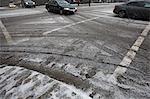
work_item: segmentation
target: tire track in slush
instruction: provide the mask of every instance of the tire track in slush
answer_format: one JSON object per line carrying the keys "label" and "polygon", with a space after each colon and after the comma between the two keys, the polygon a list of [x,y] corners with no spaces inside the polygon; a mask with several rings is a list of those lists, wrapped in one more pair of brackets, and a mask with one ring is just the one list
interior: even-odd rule
{"label": "tire track in slush", "polygon": [[[50,52],[45,51],[47,52],[43,51],[28,50],[24,51],[26,50],[6,50],[7,48],[6,46],[4,50],[0,50],[0,52],[5,53],[23,53],[38,54],[46,54],[60,56],[64,57],[68,57],[78,59],[84,60],[92,62],[100,63],[105,64],[116,66],[117,69],[117,65],[118,66],[126,68],[137,71],[138,72],[144,75],[146,75],[146,74],[138,69],[132,67],[124,66],[119,64],[119,65],[114,63],[101,61],[101,62],[95,60],[90,58],[86,58],[77,56],[60,53]],[[20,47],[22,46],[18,46],[16,47]]]}

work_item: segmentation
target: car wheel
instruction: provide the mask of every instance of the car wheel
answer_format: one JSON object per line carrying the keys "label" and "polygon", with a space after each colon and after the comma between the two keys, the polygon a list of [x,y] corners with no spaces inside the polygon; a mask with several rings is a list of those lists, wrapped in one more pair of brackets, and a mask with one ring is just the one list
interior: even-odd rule
{"label": "car wheel", "polygon": [[62,15],[63,14],[63,10],[61,10],[58,12]]}
{"label": "car wheel", "polygon": [[124,18],[126,15],[125,11],[119,11],[118,15],[120,16],[118,17]]}

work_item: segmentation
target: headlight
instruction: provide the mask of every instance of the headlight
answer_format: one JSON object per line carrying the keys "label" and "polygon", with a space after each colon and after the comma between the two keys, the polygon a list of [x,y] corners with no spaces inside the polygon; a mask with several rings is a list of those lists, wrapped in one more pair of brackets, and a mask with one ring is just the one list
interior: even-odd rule
{"label": "headlight", "polygon": [[75,7],[75,10],[77,10],[77,7]]}
{"label": "headlight", "polygon": [[35,2],[32,3],[35,5]]}
{"label": "headlight", "polygon": [[24,3],[28,4],[30,3],[26,2]]}
{"label": "headlight", "polygon": [[64,8],[64,10],[69,10],[69,8]]}

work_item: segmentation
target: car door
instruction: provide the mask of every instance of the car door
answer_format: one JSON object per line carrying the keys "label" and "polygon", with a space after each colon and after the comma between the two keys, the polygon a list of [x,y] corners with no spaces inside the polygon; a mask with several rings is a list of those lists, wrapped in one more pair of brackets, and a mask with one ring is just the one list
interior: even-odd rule
{"label": "car door", "polygon": [[53,11],[53,0],[49,0],[48,5],[47,7],[49,11]]}
{"label": "car door", "polygon": [[130,17],[134,18],[141,17],[142,13],[141,15],[142,12],[141,11],[143,3],[142,2],[138,2],[134,1],[136,2],[129,2],[127,5],[127,10],[126,8],[127,12],[127,15]]}
{"label": "car door", "polygon": [[55,12],[59,11],[58,10],[58,3],[54,0],[50,0],[50,4],[49,2],[50,7],[50,11]]}
{"label": "car door", "polygon": [[54,0],[53,3],[53,7],[55,12],[59,12],[59,3],[58,5],[57,1]]}
{"label": "car door", "polygon": [[150,3],[149,5],[147,1],[147,4],[146,1],[141,1],[139,2],[138,2],[137,6],[138,14],[137,12],[138,17],[143,19],[147,19],[149,14],[150,14]]}
{"label": "car door", "polygon": [[55,0],[50,0],[49,3],[49,10],[53,12],[55,12],[56,9],[55,4]]}
{"label": "car door", "polygon": [[142,10],[144,17],[145,18],[150,20],[150,2],[144,2],[144,3],[143,12]]}

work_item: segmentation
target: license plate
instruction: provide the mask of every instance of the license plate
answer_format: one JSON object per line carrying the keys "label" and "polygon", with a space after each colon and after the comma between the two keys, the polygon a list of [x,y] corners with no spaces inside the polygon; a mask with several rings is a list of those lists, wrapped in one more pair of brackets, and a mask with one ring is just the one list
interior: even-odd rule
{"label": "license plate", "polygon": [[70,11],[75,12],[75,9],[70,9]]}

